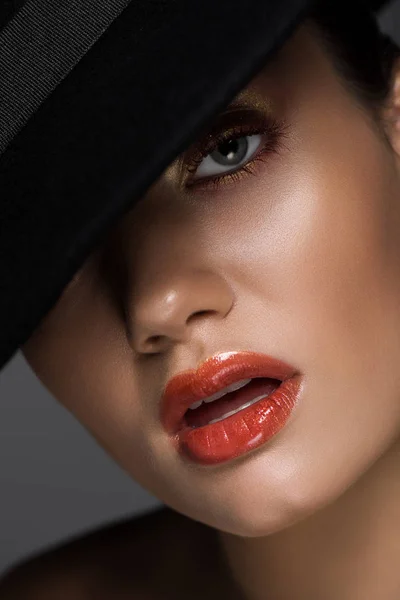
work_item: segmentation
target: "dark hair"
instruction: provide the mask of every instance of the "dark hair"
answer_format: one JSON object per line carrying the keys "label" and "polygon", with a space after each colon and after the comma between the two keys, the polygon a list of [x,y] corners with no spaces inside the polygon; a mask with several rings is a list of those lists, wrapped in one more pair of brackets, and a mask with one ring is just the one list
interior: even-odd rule
{"label": "dark hair", "polygon": [[316,33],[333,62],[342,80],[364,107],[371,109],[374,115],[388,96],[392,83],[393,68],[396,58],[400,56],[400,49],[394,41],[380,29],[379,23],[375,14],[367,8],[365,0],[358,2],[354,0],[327,0],[323,2],[314,2],[309,14],[312,24],[316,26]]}

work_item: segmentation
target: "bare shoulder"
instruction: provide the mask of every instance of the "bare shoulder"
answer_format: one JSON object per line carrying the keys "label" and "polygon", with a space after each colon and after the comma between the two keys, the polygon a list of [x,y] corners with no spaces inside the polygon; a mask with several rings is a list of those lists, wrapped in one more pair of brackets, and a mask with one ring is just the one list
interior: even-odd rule
{"label": "bare shoulder", "polygon": [[4,600],[75,600],[127,600],[133,597],[138,600],[199,599],[206,593],[209,599],[229,590],[231,599],[233,592],[214,532],[211,528],[185,517],[166,507],[110,525],[51,549],[11,568],[0,581],[0,597]]}

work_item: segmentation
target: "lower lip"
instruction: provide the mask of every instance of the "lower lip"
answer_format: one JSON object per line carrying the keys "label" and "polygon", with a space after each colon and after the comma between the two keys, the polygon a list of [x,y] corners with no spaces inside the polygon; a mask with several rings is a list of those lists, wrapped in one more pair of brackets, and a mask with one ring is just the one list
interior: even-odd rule
{"label": "lower lip", "polygon": [[271,394],[265,398],[227,418],[211,424],[196,428],[187,427],[178,432],[176,440],[178,444],[179,451],[192,461],[204,465],[214,465],[234,459],[247,453],[259,447],[268,441],[282,429],[288,420],[298,399],[301,386],[301,379],[300,374],[286,380]]}

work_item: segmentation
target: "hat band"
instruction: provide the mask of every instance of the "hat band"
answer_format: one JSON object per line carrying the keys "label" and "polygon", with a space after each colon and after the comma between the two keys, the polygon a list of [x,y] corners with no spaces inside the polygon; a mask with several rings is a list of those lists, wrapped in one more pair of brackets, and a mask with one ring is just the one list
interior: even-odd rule
{"label": "hat band", "polygon": [[0,32],[0,155],[4,152],[10,142],[43,102],[72,69],[123,10],[131,0],[71,0],[54,2],[54,0],[28,0]]}

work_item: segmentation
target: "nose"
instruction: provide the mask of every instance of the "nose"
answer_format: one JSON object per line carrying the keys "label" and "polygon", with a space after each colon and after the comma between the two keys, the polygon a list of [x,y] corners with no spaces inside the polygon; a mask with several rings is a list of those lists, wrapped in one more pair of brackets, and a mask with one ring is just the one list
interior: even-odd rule
{"label": "nose", "polygon": [[132,348],[139,353],[151,354],[160,352],[175,343],[188,342],[193,323],[201,317],[204,324],[204,319],[213,318],[224,318],[231,310],[234,300],[233,292],[226,280],[218,273],[206,270],[193,270],[184,274],[176,272],[174,278],[160,278],[140,290],[136,289],[128,305],[127,325]]}

